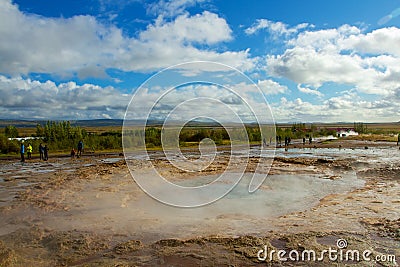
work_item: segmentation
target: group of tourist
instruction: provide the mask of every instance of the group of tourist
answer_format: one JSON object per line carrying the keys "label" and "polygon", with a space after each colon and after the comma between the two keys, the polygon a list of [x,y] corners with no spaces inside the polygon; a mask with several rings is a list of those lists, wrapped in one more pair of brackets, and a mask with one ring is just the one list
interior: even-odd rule
{"label": "group of tourist", "polygon": [[[285,147],[290,145],[292,140],[291,141],[291,137],[285,137],[284,140],[285,143]],[[279,135],[277,135],[276,138],[276,144],[281,146],[282,142],[282,137]],[[309,144],[312,144],[312,136],[308,136],[310,137],[308,138]],[[303,145],[307,144],[306,143],[306,139],[307,138],[303,137]]]}
{"label": "group of tourist", "polygon": [[83,151],[84,147],[83,141],[81,139],[78,143],[77,149],[77,153],[73,147],[71,150],[71,158],[75,158],[76,155],[78,158],[82,156]]}
{"label": "group of tourist", "polygon": [[[21,142],[20,150],[21,162],[25,162],[25,152],[27,156],[27,159],[32,159],[32,156],[33,148],[30,142],[26,147],[23,139]],[[40,143],[38,148],[40,161],[41,160],[47,161],[48,159],[48,153],[49,149],[47,145],[48,144],[44,144]],[[83,150],[84,145],[82,140],[80,140],[78,144],[77,155],[78,157],[82,156]],[[71,157],[75,157],[76,153],[74,147],[71,151]]]}
{"label": "group of tourist", "polygon": [[[23,139],[21,142],[20,150],[21,162],[25,162],[25,152],[27,155],[27,159],[32,159],[32,156],[33,148],[30,142],[28,144],[26,147]],[[48,161],[48,152],[49,150],[46,143],[43,147],[42,143],[40,143],[38,150],[39,150],[40,160]]]}

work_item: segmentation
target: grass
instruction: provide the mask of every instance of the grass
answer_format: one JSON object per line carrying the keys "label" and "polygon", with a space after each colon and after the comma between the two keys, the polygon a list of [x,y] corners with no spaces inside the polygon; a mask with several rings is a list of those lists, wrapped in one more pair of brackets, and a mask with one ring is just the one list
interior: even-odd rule
{"label": "grass", "polygon": [[[381,141],[397,142],[397,135],[400,131],[400,123],[366,123],[367,131],[370,134],[362,134],[355,136],[348,137],[345,139],[352,140]],[[100,127],[90,126],[82,126],[82,128],[90,134],[101,134],[107,132],[122,132],[122,126],[104,126]],[[24,137],[36,135],[36,127],[18,127],[19,136]],[[347,124],[314,124],[318,127],[338,128],[342,127],[353,128],[352,122]],[[121,148],[116,149],[96,150],[95,153],[110,153],[121,152],[123,148],[121,144]],[[198,142],[187,142],[181,145],[181,148],[198,148]],[[65,155],[70,153],[69,149],[50,152],[50,155]],[[229,140],[224,140],[217,146],[225,146],[230,144]],[[162,147],[156,146],[154,147],[149,147],[146,149],[151,150],[158,151],[162,149]],[[5,158],[11,156],[19,157],[19,154],[10,154],[8,155],[0,155],[0,158]],[[279,127],[291,127],[291,123],[287,125],[279,125]],[[251,142],[251,145],[259,145],[261,142]]]}
{"label": "grass", "polygon": [[353,140],[372,141],[380,141],[393,142],[397,142],[397,135],[391,134],[361,134],[357,136],[352,136],[346,137],[346,139]]}
{"label": "grass", "polygon": [[[85,130],[90,134],[101,134],[107,132],[122,132],[122,127],[118,126],[112,126],[96,127],[92,126],[94,127],[80,127]],[[18,129],[19,136],[24,137],[32,136],[36,135],[36,127],[23,127],[19,128]]]}

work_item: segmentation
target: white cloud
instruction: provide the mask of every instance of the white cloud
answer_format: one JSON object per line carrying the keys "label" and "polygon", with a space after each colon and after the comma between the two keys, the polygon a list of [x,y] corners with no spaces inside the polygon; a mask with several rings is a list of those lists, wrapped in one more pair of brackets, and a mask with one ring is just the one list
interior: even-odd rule
{"label": "white cloud", "polygon": [[286,93],[288,90],[287,86],[282,85],[272,80],[260,80],[257,82],[257,86],[267,95],[273,95]]}
{"label": "white cloud", "polygon": [[333,97],[325,101],[325,104],[328,108],[328,110],[335,110],[333,111],[340,110],[348,110],[353,108],[355,102],[356,102],[360,103],[360,99],[355,92],[347,92],[341,96]]}
{"label": "white cloud", "polygon": [[100,24],[92,16],[76,16],[68,19],[58,18],[46,18],[30,14],[25,14],[19,11],[16,5],[12,5],[8,0],[0,0],[0,16],[2,19],[0,26],[0,34],[2,38],[0,45],[0,54],[2,58],[0,61],[0,72],[4,73],[15,74],[34,72],[72,73],[84,67],[108,64],[110,55],[115,54],[122,45],[123,39],[121,31],[113,26],[107,27]]}
{"label": "white cloud", "polygon": [[[79,85],[75,82],[57,84],[51,81],[44,82],[18,77],[10,78],[0,75],[0,93],[2,97],[0,101],[1,118],[16,119],[76,119],[123,118],[128,105],[133,95],[123,93],[112,87],[102,87],[91,84]],[[232,112],[236,112],[244,120],[254,121],[254,117],[248,105],[261,117],[267,112],[263,103],[259,97],[255,98],[254,95],[261,96],[254,85],[241,83],[235,86],[229,85],[224,86],[206,85],[188,85],[172,91],[160,98],[161,94],[167,90],[160,87],[142,88],[134,94],[134,104],[127,115],[129,119],[147,119],[149,107],[153,107],[152,118],[162,118],[181,104],[180,113],[174,115],[176,119],[185,118],[202,114],[207,114],[222,121],[233,121]],[[186,100],[196,100],[189,105],[184,104]],[[233,88],[234,93],[226,88]],[[278,84],[271,83],[278,88]]]}
{"label": "white cloud", "polygon": [[[213,13],[205,12],[192,16],[185,14],[179,16],[172,21],[167,22],[160,17],[145,30],[139,33],[137,38],[131,38],[124,35],[120,29],[112,25],[104,25],[91,16],[76,16],[69,18],[48,18],[32,14],[23,13],[9,0],[0,0],[0,16],[3,20],[0,24],[0,34],[2,38],[0,45],[0,73],[5,73],[13,75],[27,74],[32,72],[56,74],[67,76],[77,75],[82,78],[94,75],[101,77],[105,76],[104,68],[116,68],[126,71],[152,71],[182,62],[197,60],[206,60],[215,61],[231,65],[246,71],[254,67],[254,59],[250,59],[249,50],[218,52],[211,48],[221,42],[232,40],[232,32],[226,20]],[[195,45],[201,45],[201,49]]]}
{"label": "white cloud", "polygon": [[299,47],[305,47],[303,48],[311,47],[318,51],[338,51],[341,49],[339,43],[353,35],[357,35],[361,34],[361,30],[359,28],[345,24],[337,28],[320,30],[312,31],[306,31],[299,34],[294,38],[288,41],[288,46]]}
{"label": "white cloud", "polygon": [[276,120],[279,122],[330,122],[352,122],[356,121],[373,122],[391,122],[398,121],[400,116],[400,101],[392,101],[385,99],[370,101],[361,98],[354,92],[348,92],[340,96],[331,98],[319,103],[313,103],[305,101],[300,98],[289,100],[284,97],[281,98],[280,102],[271,104],[271,107]]}
{"label": "white cloud", "polygon": [[111,86],[103,88],[99,86],[91,84],[78,85],[74,82],[63,83],[58,85],[51,81],[43,82],[27,79],[26,80],[20,77],[9,78],[0,75],[0,93],[2,96],[0,103],[2,118],[31,119],[68,119],[107,118],[122,118],[128,103],[130,99],[130,95],[123,94]]}
{"label": "white cloud", "polygon": [[160,16],[154,25],[149,25],[146,31],[142,32],[139,38],[141,42],[145,43],[154,42],[162,44],[163,43],[171,44],[178,43],[176,44],[189,43],[212,44],[224,41],[228,41],[232,39],[231,33],[232,32],[227,23],[223,18],[221,18],[216,14],[205,11],[201,14],[199,14],[189,17],[189,14],[182,15],[178,17],[173,21],[169,23],[165,23]]}
{"label": "white cloud", "polygon": [[[269,75],[277,77],[283,77],[295,82],[299,92],[317,96],[319,101],[306,102],[302,98],[288,99],[283,97],[279,103],[272,103],[272,109],[277,120],[285,122],[300,121],[321,121],[325,122],[350,121],[364,121],[368,122],[381,121],[398,121],[400,114],[400,52],[399,48],[400,38],[400,29],[394,27],[378,29],[368,32],[355,26],[347,25],[332,29],[314,30],[309,28],[304,31],[289,30],[285,24],[279,23],[273,25],[270,21],[260,21],[247,30],[247,34],[253,34],[262,29],[267,29],[271,34],[288,36],[292,39],[280,39],[288,46],[282,54],[266,56],[267,70]],[[337,88],[336,84],[345,84],[354,89],[338,96],[327,98],[317,89],[326,83],[333,83],[332,88]],[[362,94],[372,94],[376,97],[361,98]]]}
{"label": "white cloud", "polygon": [[245,29],[245,32],[247,35],[251,35],[256,33],[261,30],[265,30],[269,31],[272,35],[277,36],[286,35],[286,36],[297,33],[301,30],[310,27],[312,27],[312,25],[305,23],[299,24],[294,27],[290,27],[286,24],[281,22],[275,22],[265,19],[259,19],[250,27]]}
{"label": "white cloud", "polygon": [[[270,74],[290,79],[299,84],[307,84],[313,87],[317,88],[328,82],[351,85],[361,92],[371,94],[387,96],[400,87],[398,78],[400,74],[400,59],[397,54],[399,40],[397,36],[400,30],[396,28],[392,28],[376,30],[368,34],[362,34],[360,29],[353,26],[345,25],[335,29],[319,30],[314,32],[308,31],[301,33],[295,38],[288,42],[289,48],[281,55],[273,55],[267,56],[267,63]],[[383,53],[377,55],[372,53]],[[383,45],[379,44],[384,41]]]}
{"label": "white cloud", "polygon": [[[122,93],[112,87],[102,87],[91,84],[78,85],[74,82],[63,83],[58,85],[51,81],[43,82],[18,77],[10,78],[0,75],[0,107],[2,118],[29,119],[87,119],[110,118],[123,118],[127,105],[131,99],[131,95]],[[398,121],[400,116],[400,88],[393,94],[381,99],[370,101],[358,96],[355,90],[315,103],[307,102],[300,98],[289,100],[283,96],[279,102],[270,104],[275,118],[278,122],[309,121],[335,122],[340,121],[363,121],[367,122],[382,121]],[[227,121],[231,119],[228,107],[245,119],[253,120],[254,118],[244,104],[243,100],[227,90],[221,90],[214,86],[197,86],[168,94],[155,108],[154,114],[161,116],[171,111],[173,107],[189,99],[202,98],[209,98],[221,101],[219,105],[211,101],[203,101],[200,106],[197,102],[181,108],[181,113],[175,115],[186,117],[193,115],[208,114],[212,117]],[[132,118],[146,118],[147,114],[143,113],[144,107],[153,106],[161,94],[158,88],[152,89],[143,89],[137,93],[134,109],[135,114],[131,114]],[[260,118],[266,115],[265,105],[260,100],[251,97],[256,87],[244,83],[237,84],[234,90],[247,94],[246,101],[251,108]],[[284,86],[280,87],[276,82],[267,80],[257,83],[274,85],[279,92],[287,90]]]}
{"label": "white cloud", "polygon": [[270,56],[267,58],[267,62],[270,74],[289,78],[297,83],[310,84],[316,87],[320,87],[324,82],[331,81],[342,83],[352,83],[359,78],[359,76],[364,70],[360,64],[361,59],[357,56],[345,55],[341,55],[334,53],[319,52],[311,48],[297,47],[286,50],[284,54],[276,56]]}
{"label": "white cloud", "polygon": [[323,94],[317,90],[314,90],[306,87],[302,87],[301,84],[298,84],[297,87],[298,90],[303,93],[308,94],[315,95],[321,97],[323,96]]}
{"label": "white cloud", "polygon": [[257,60],[256,58],[250,58],[249,49],[238,51],[232,51],[218,52],[208,49],[201,50],[195,47],[196,44],[214,45],[221,42],[232,40],[232,32],[226,21],[215,14],[206,11],[201,14],[189,17],[187,14],[179,16],[172,22],[165,22],[159,17],[157,21],[140,34],[138,40],[132,40],[129,45],[131,51],[117,62],[119,68],[126,70],[148,70],[157,69],[180,63],[200,60],[203,61],[214,61],[226,64],[244,71],[253,69]]}
{"label": "white cloud", "polygon": [[261,94],[268,95],[274,95],[287,93],[289,90],[286,85],[282,85],[277,82],[267,79],[269,80],[258,80],[255,84],[251,83],[246,83],[242,82],[237,84],[231,85],[226,85],[227,88],[232,88],[236,92],[247,95],[246,99],[253,102],[250,103],[263,102],[257,98],[263,95]]}
{"label": "white cloud", "polygon": [[[255,85],[244,82],[234,84],[230,83],[217,85],[211,84],[186,84],[172,90],[167,86],[164,88],[141,88],[135,95],[128,110],[127,119],[147,118],[146,111],[152,109],[152,118],[162,119],[171,111],[178,112],[172,117],[176,120],[183,120],[193,116],[206,115],[222,122],[231,122],[236,121],[237,116],[232,116],[232,112],[237,114],[240,118],[247,122],[254,122],[256,119],[254,113],[261,122],[271,122],[272,118],[269,109],[261,92]],[[162,94],[164,96],[159,99]],[[157,103],[154,107],[154,103]]]}
{"label": "white cloud", "polygon": [[153,3],[147,5],[147,13],[155,15],[161,15],[165,17],[173,17],[185,13],[186,9],[189,7],[195,6],[197,4],[206,2],[208,0],[170,0],[164,1],[166,0],[160,0],[160,1]]}
{"label": "white cloud", "polygon": [[390,27],[388,28],[384,28],[378,29],[366,34],[358,34],[350,35],[348,38],[341,40],[340,45],[342,49],[350,49],[362,53],[379,54],[387,54],[392,55],[398,57],[400,56],[400,29],[395,27]]}

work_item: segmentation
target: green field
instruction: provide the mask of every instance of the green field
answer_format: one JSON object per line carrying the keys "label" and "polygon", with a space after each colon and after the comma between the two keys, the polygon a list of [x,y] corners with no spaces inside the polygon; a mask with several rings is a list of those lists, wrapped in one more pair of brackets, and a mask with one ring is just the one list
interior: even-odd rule
{"label": "green field", "polygon": [[[122,126],[121,121],[107,121],[101,120],[98,124],[90,121],[86,123],[72,123],[68,121],[63,121],[42,123],[21,121],[1,121],[0,126],[0,154],[19,154],[19,141],[15,140],[10,141],[6,137],[41,137],[41,139],[26,141],[32,143],[35,154],[39,143],[46,143],[53,153],[67,153],[77,146],[78,141],[83,139],[85,146],[85,151],[93,153],[104,151],[122,151]],[[331,123],[327,124],[317,123],[295,123],[291,124],[276,124],[276,135],[293,139],[301,139],[309,136],[313,137],[335,135],[337,129],[354,129],[361,134],[357,136],[347,137],[349,139],[376,141],[397,141],[397,135],[400,131],[400,123]],[[179,130],[179,147],[196,147],[203,138],[211,138],[217,146],[225,146],[231,144],[229,133],[235,133],[235,126],[228,128],[216,125],[187,125]],[[161,145],[161,126],[146,127],[145,136],[145,144],[147,149],[159,149]],[[262,140],[260,128],[256,125],[249,124],[245,129],[247,137],[239,140],[247,140],[252,144],[260,144]],[[263,131],[263,136],[268,143],[275,136],[271,126],[261,126],[261,128],[266,127],[268,131]],[[139,135],[142,128],[138,126],[131,126],[132,135]],[[10,129],[10,124],[14,131],[13,136],[5,129]]]}

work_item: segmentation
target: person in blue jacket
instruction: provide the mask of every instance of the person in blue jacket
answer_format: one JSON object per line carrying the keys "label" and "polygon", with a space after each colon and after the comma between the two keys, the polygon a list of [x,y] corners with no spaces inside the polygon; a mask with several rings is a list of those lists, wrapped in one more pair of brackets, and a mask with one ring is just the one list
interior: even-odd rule
{"label": "person in blue jacket", "polygon": [[80,140],[78,144],[77,155],[78,157],[82,156],[82,152],[83,152],[84,145],[82,140]]}
{"label": "person in blue jacket", "polygon": [[25,156],[24,158],[25,150],[24,140],[22,140],[21,143],[20,152],[21,158],[21,162],[25,162]]}

